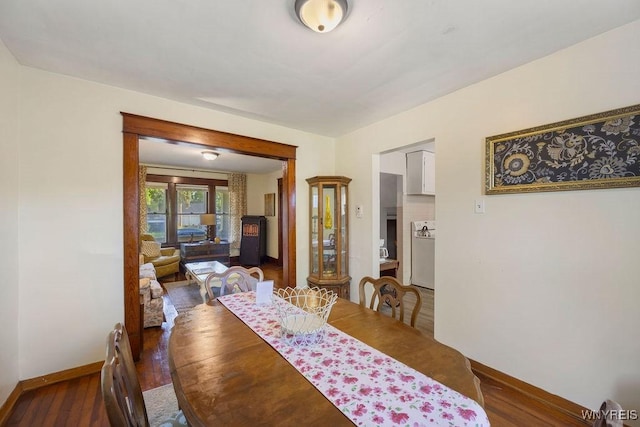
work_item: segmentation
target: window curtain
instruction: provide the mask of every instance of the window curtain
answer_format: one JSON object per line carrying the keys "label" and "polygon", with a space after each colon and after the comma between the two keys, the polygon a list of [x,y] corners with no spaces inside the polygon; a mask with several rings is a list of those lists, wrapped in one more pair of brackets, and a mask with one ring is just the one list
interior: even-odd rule
{"label": "window curtain", "polygon": [[241,220],[242,216],[246,215],[247,208],[246,187],[246,174],[230,173],[228,177],[229,205],[230,223],[231,227],[230,240],[230,249],[239,249],[241,241]]}
{"label": "window curtain", "polygon": [[147,214],[146,191],[146,186],[147,166],[140,166],[139,169],[139,230],[141,235],[147,232]]}

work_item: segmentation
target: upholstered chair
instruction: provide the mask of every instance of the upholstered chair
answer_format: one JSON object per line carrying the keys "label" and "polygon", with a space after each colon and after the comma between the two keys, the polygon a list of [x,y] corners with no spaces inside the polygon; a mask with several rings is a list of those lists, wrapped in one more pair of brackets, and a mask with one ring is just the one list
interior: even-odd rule
{"label": "upholstered chair", "polygon": [[164,302],[163,297],[164,291],[156,278],[155,269],[151,263],[140,265],[139,281],[140,303],[143,304],[143,327],[146,328],[150,327],[161,326],[165,319],[164,312]]}
{"label": "upholstered chair", "polygon": [[141,253],[144,257],[144,263],[151,263],[155,268],[157,277],[160,278],[171,274],[175,274],[179,272],[180,254],[180,250],[172,247],[166,248],[161,248],[160,243],[155,241],[154,237],[149,234],[143,234],[140,236],[141,242]]}

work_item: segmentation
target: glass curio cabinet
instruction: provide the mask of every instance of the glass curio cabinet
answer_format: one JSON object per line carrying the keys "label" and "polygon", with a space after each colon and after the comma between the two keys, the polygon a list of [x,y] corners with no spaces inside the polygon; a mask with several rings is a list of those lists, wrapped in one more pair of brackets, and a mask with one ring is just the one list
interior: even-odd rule
{"label": "glass curio cabinet", "polygon": [[351,278],[348,273],[348,185],[352,179],[342,176],[318,176],[306,179],[310,186],[310,204],[309,208],[310,216],[310,224],[309,228],[310,238],[310,274],[307,280],[309,286],[329,289],[337,293],[339,297],[349,299]]}

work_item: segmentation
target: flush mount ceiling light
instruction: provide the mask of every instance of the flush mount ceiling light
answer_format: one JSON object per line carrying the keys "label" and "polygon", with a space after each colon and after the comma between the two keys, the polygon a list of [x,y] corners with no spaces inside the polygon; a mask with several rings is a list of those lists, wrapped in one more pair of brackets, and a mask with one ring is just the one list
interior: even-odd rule
{"label": "flush mount ceiling light", "polygon": [[219,155],[220,154],[210,151],[204,151],[201,153],[205,160],[215,160]]}
{"label": "flush mount ceiling light", "polygon": [[340,24],[347,12],[348,7],[347,0],[295,0],[295,8],[296,14],[302,23],[314,31],[321,33],[325,33],[329,32],[335,28]]}

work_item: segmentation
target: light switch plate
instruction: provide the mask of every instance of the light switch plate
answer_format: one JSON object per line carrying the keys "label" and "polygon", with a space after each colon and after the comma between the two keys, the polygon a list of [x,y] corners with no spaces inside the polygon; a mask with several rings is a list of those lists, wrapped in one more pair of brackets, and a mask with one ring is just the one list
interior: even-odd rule
{"label": "light switch plate", "polygon": [[363,216],[363,206],[361,205],[357,205],[356,208],[356,217],[358,218],[362,218]]}
{"label": "light switch plate", "polygon": [[477,214],[484,214],[485,212],[485,203],[484,199],[476,199],[474,205],[474,212]]}

